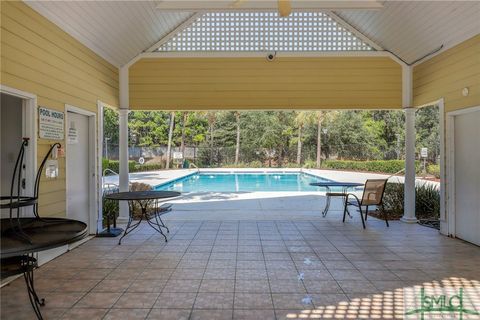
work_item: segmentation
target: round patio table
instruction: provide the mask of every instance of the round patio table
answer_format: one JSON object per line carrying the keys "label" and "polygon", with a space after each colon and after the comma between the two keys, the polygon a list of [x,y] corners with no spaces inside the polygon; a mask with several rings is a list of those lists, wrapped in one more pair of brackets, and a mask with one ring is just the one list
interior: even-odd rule
{"label": "round patio table", "polygon": [[[327,182],[320,182],[310,183],[310,185],[319,187],[323,187],[327,190],[326,194],[327,198],[326,200],[326,204],[322,212],[322,216],[324,217],[327,215],[330,205],[331,197],[342,197],[344,201],[346,199],[348,188],[352,188],[364,186],[365,185],[361,183],[347,182],[325,181]],[[331,188],[335,187],[343,188],[341,192],[331,192]],[[347,213],[351,218],[351,215],[347,207]]]}
{"label": "round patio table", "polygon": [[35,253],[69,244],[82,239],[88,235],[87,223],[75,220],[63,218],[39,218],[35,217],[27,218],[5,218],[0,220],[1,235],[0,239],[1,279],[18,274],[23,274],[27,287],[30,302],[38,319],[43,319],[39,306],[45,305],[45,300],[39,298],[35,290],[33,270],[38,266]]}
{"label": "round patio table", "polygon": [[[174,191],[130,191],[128,192],[122,192],[109,194],[104,197],[107,199],[121,201],[128,201],[129,205],[129,219],[123,235],[119,240],[119,246],[124,237],[139,226],[144,218],[150,226],[164,237],[166,242],[168,241],[166,236],[161,229],[165,228],[169,234],[168,228],[161,219],[161,215],[169,211],[171,206],[165,207],[161,207],[158,205],[168,199],[179,197],[182,193]],[[138,203],[141,209],[141,214],[140,219],[136,223],[132,225],[134,218],[133,216],[134,212],[134,202]],[[148,210],[150,205],[153,205],[153,210]],[[151,221],[153,217],[155,221]]]}

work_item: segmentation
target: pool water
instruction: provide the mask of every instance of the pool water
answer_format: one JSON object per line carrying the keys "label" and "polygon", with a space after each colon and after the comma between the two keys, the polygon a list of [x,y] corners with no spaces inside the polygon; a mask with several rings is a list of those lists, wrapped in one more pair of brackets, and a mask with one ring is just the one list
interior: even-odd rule
{"label": "pool water", "polygon": [[168,183],[156,186],[154,190],[163,190],[185,192],[243,192],[266,191],[318,191],[322,189],[309,185],[309,183],[330,181],[330,180],[303,173],[247,173],[243,172],[233,173],[221,173],[217,172],[213,173],[205,172],[201,172],[178,179]]}

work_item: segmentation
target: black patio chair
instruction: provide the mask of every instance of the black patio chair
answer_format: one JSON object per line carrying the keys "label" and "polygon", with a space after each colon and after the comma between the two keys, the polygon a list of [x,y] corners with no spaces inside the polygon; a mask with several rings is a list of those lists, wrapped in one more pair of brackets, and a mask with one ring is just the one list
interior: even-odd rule
{"label": "black patio chair", "polygon": [[[389,179],[370,179],[365,182],[362,198],[360,199],[354,194],[350,193],[346,196],[345,200],[345,204],[343,218],[344,223],[347,211],[347,206],[352,205],[358,207],[360,212],[363,227],[365,230],[365,222],[368,216],[368,210],[369,206],[375,206],[380,207],[384,215],[385,221],[388,228],[389,226],[387,215],[384,209],[383,202],[383,198],[387,181]],[[363,213],[362,209],[363,205],[365,208],[365,218],[363,217]],[[353,197],[355,201],[349,201],[349,197]]]}

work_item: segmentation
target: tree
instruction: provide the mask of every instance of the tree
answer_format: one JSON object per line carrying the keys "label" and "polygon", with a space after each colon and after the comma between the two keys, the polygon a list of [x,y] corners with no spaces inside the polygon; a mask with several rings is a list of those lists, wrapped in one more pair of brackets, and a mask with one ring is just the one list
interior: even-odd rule
{"label": "tree", "polygon": [[187,124],[188,112],[184,111],[183,114],[182,126],[181,139],[180,150],[181,148],[182,157],[185,158],[185,140],[186,128]]}
{"label": "tree", "polygon": [[238,112],[235,112],[236,122],[236,141],[235,158],[235,165],[237,165],[239,161],[240,147],[240,112],[236,111]]}
{"label": "tree", "polygon": [[317,128],[317,146],[316,163],[316,167],[319,168],[321,167],[321,136],[323,116],[323,112],[322,111],[318,111],[316,112]]}
{"label": "tree", "polygon": [[440,147],[439,124],[439,110],[438,106],[429,106],[421,108],[416,111],[416,139],[417,149],[424,147],[428,148],[428,152],[429,160],[436,163],[437,158],[440,154]]}
{"label": "tree", "polygon": [[217,119],[215,111],[208,111],[207,113],[207,117],[209,126],[210,144],[210,164],[211,166],[213,162],[214,152],[214,132],[216,119]]}
{"label": "tree", "polygon": [[167,152],[166,165],[166,169],[169,169],[170,161],[171,147],[173,131],[175,120],[175,112],[171,112],[170,120],[170,124],[168,138]]}
{"label": "tree", "polygon": [[300,165],[301,163],[302,142],[302,132],[305,121],[306,116],[305,112],[301,111],[303,112],[298,112],[295,118],[295,123],[297,127],[298,132],[297,137],[297,156],[296,161],[297,165]]}
{"label": "tree", "polygon": [[104,137],[109,139],[109,143],[114,145],[118,145],[119,127],[119,118],[118,113],[114,110],[107,107],[104,110],[103,119],[104,117],[104,125],[103,129],[104,133]]}
{"label": "tree", "polygon": [[[321,163],[322,156],[353,160],[395,159],[401,158],[404,140],[404,115],[402,111],[375,110],[377,111],[328,111],[304,112],[284,111],[242,111],[178,112],[174,113],[161,111],[134,111],[129,114],[129,129],[139,146],[146,147],[167,146],[169,157],[173,146],[178,145],[184,154],[188,146],[200,146],[199,160],[203,162],[198,165],[222,165],[243,162],[247,163],[259,162],[273,166],[283,166],[292,162],[300,165],[306,161],[312,162],[318,167]],[[439,153],[438,108],[423,108],[417,111],[417,146],[429,148],[430,161],[434,161]],[[118,116],[114,110],[105,109],[104,118],[104,133],[109,145],[109,155],[115,157],[115,148],[110,147],[118,144]]]}

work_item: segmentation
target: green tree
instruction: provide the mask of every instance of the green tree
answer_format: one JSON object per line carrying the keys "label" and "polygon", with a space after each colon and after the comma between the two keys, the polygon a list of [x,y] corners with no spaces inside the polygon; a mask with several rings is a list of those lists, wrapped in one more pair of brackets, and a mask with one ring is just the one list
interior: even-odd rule
{"label": "green tree", "polygon": [[428,148],[428,160],[436,163],[437,158],[440,154],[440,147],[439,124],[439,110],[438,106],[430,106],[421,108],[416,111],[416,140],[417,150],[423,147]]}

